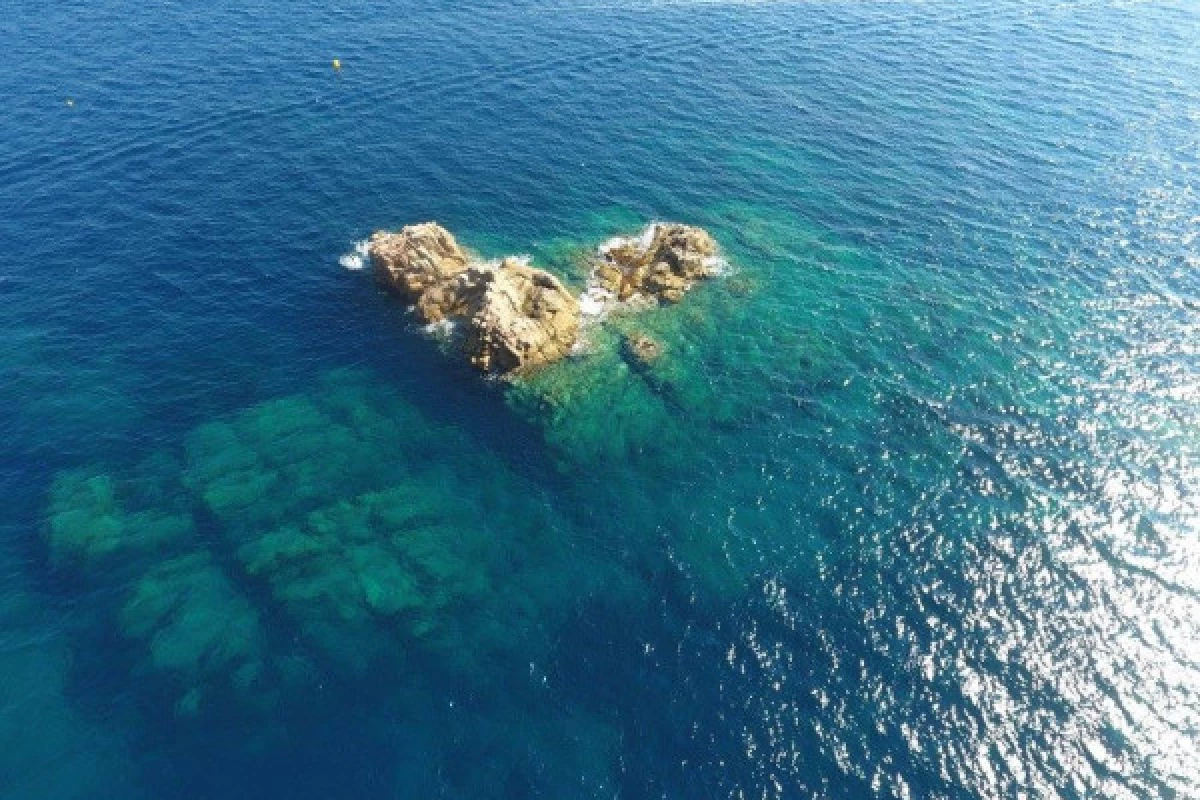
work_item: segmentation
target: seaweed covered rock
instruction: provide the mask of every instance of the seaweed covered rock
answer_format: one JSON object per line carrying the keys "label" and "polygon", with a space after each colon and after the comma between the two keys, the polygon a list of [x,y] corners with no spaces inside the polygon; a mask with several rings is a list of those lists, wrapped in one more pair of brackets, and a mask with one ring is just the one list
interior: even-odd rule
{"label": "seaweed covered rock", "polygon": [[63,473],[53,487],[45,531],[54,553],[79,565],[101,599],[96,607],[125,639],[136,673],[183,716],[248,714],[254,725],[286,708],[322,702],[312,687],[329,679],[354,680],[377,673],[396,676],[396,698],[408,697],[425,683],[456,687],[525,682],[529,663],[550,658],[558,631],[571,613],[598,593],[643,605],[644,585],[624,563],[614,563],[603,548],[590,554],[547,488],[514,470],[455,425],[439,424],[393,389],[350,370],[323,377],[312,392],[276,398],[202,425],[184,438],[181,459],[163,450],[133,468]]}
{"label": "seaweed covered rock", "polygon": [[561,532],[569,524],[548,509],[534,487],[516,477],[458,428],[436,425],[392,391],[351,377],[325,379],[321,391],[273,399],[197,429],[186,439],[185,486],[212,517],[216,539],[235,571],[267,586],[272,605],[292,624],[308,648],[341,674],[359,675],[376,663],[394,666],[418,652],[431,657],[441,669],[458,668],[517,645],[529,620],[554,617],[557,602],[538,599],[526,570],[565,575],[577,556],[565,554]]}
{"label": "seaweed covered rock", "polygon": [[438,452],[437,433],[421,423],[412,408],[377,393],[365,392],[352,382],[327,380],[323,390],[307,395],[286,396],[253,406],[231,417],[210,422],[193,430],[185,439],[184,485],[225,525],[237,531],[275,525],[283,518],[326,505],[338,497],[384,486],[404,470],[402,462],[381,457],[381,449],[391,445],[418,459]]}
{"label": "seaweed covered rock", "polygon": [[186,464],[184,482],[223,523],[251,525],[269,523],[290,512],[326,501],[340,483],[354,476],[364,450],[353,431],[329,418],[312,400],[302,397],[288,397],[258,405],[229,419],[207,423],[191,432],[185,440]]}
{"label": "seaweed covered rock", "polygon": [[158,452],[126,472],[112,473],[96,470],[72,470],[58,475],[52,486],[45,534],[51,554],[58,562],[73,565],[114,604],[110,609],[122,634],[135,644],[134,659],[142,676],[153,676],[182,716],[200,714],[212,696],[235,694],[240,704],[268,705],[277,686],[264,683],[265,647],[257,610],[237,587],[198,534],[178,460]]}
{"label": "seaweed covered rock", "polygon": [[119,614],[122,633],[145,644],[143,667],[167,676],[177,693],[176,710],[184,715],[195,715],[210,695],[230,691],[247,698],[256,694],[265,669],[264,636],[259,615],[246,597],[240,593],[207,551],[198,550],[156,564],[133,584]]}
{"label": "seaweed covered rock", "polygon": [[658,341],[643,333],[631,333],[623,336],[622,343],[625,352],[638,363],[646,365],[658,360],[662,353],[662,346]]}
{"label": "seaweed covered rock", "polygon": [[647,227],[639,237],[613,239],[600,248],[601,259],[593,273],[593,285],[611,293],[624,302],[638,294],[655,298],[661,302],[676,303],[698,281],[712,276],[721,264],[715,240],[702,228],[674,223],[656,223]]}
{"label": "seaweed covered rock", "polygon": [[248,573],[265,579],[279,605],[286,610],[306,637],[332,661],[360,674],[375,658],[400,656],[414,645],[429,644],[448,639],[461,648],[464,638],[447,630],[460,622],[490,594],[489,555],[496,545],[477,530],[478,524],[454,505],[445,487],[428,480],[417,479],[381,492],[371,493],[312,512],[303,519],[246,541],[236,553]]}
{"label": "seaweed covered rock", "polygon": [[416,301],[426,290],[443,282],[466,269],[469,261],[468,255],[448,231],[436,223],[430,222],[405,227],[399,232],[377,232],[372,236],[368,250],[377,280],[384,285],[411,301]]}
{"label": "seaweed covered rock", "polygon": [[143,508],[137,483],[129,480],[118,481],[107,473],[84,470],[72,470],[59,475],[51,486],[49,516],[46,537],[52,556],[60,562],[71,561],[82,564],[107,558],[162,550],[187,540],[195,534],[191,515],[176,508]]}

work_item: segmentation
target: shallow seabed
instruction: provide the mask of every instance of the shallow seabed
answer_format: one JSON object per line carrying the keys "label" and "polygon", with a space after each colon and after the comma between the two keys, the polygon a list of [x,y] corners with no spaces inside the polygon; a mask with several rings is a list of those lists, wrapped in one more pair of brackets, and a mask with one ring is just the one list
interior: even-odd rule
{"label": "shallow seabed", "polygon": [[[238,4],[19,3],[0,36],[10,66],[0,76],[0,424],[0,786],[4,798],[397,797],[1187,797],[1200,788],[1200,188],[1200,14],[1187,3],[672,3]],[[436,218],[485,258],[522,252],[581,290],[592,248],[658,218],[706,226],[732,266],[674,306],[593,326],[580,356],[510,385],[482,380],[418,330],[400,305],[338,260],[374,229]],[[634,331],[662,342],[663,357],[645,366],[619,344]]]}

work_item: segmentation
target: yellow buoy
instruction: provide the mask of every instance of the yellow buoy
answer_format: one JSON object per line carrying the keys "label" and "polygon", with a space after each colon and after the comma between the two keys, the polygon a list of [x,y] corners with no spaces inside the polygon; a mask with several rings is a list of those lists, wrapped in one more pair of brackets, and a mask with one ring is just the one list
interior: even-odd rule
{"label": "yellow buoy", "polygon": [[332,62],[333,69],[336,71],[341,71],[341,64],[340,59],[335,58]]}

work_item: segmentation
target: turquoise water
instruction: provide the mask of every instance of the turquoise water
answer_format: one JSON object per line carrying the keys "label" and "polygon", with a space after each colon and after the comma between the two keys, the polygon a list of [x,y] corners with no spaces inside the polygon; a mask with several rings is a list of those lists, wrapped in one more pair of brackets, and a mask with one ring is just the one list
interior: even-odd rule
{"label": "turquoise water", "polygon": [[[1200,794],[1200,55],[1200,13],[1189,3],[377,3],[39,4],[19,0],[1,24],[0,253],[0,794],[7,798],[394,797],[1186,797]],[[338,260],[375,229],[435,218],[484,256],[524,253],[580,289],[591,249],[658,218],[706,226],[733,266],[674,306],[590,330],[588,353],[510,386],[482,380],[417,330],[402,306]],[[662,341],[662,361],[644,367],[624,356],[619,336],[636,330]]]}

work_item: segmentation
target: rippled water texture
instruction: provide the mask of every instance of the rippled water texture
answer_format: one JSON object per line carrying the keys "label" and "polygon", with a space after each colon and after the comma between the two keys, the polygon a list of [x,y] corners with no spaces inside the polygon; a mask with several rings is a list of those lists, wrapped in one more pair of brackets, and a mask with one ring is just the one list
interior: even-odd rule
{"label": "rippled water texture", "polygon": [[[1186,797],[1200,794],[1200,17],[1189,3],[341,3],[16,3],[0,20],[0,253],[0,794],[6,798],[651,797]],[[589,251],[664,218],[706,226],[732,266],[675,306],[589,328],[587,353],[511,386],[483,381],[439,349],[348,255],[372,230],[436,218],[486,258],[521,252],[581,290]],[[644,366],[619,343],[634,332],[662,342],[662,359]]]}

